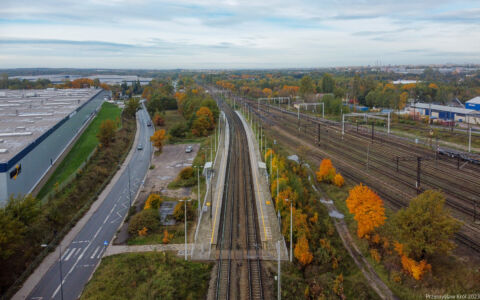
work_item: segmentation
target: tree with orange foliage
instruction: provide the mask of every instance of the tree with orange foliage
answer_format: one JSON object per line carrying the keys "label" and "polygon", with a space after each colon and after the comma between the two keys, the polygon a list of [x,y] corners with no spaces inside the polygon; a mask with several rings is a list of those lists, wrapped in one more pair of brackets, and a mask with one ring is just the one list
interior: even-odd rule
{"label": "tree with orange foliage", "polygon": [[368,187],[361,184],[350,190],[348,198],[346,199],[346,203],[349,210],[353,215],[358,224],[357,233],[358,237],[362,238],[374,231],[378,227],[384,224],[386,217],[382,199],[373,191]]}
{"label": "tree with orange foliage", "polygon": [[161,117],[160,113],[156,112],[153,118],[153,121],[156,126],[161,126],[165,125],[165,120]]}
{"label": "tree with orange foliage", "polygon": [[143,229],[139,230],[138,233],[139,236],[146,236],[148,231],[148,228],[147,227],[143,227]]}
{"label": "tree with orange foliage", "polygon": [[401,259],[401,263],[404,271],[417,280],[421,280],[425,273],[431,270],[431,265],[424,259],[418,262],[415,260],[408,257],[404,252],[404,245],[400,243],[395,241],[394,246],[395,251],[400,255]]}
{"label": "tree with orange foliage", "polygon": [[164,231],[164,235],[162,240],[163,244],[168,244],[173,237],[173,234],[170,234],[166,228]]}
{"label": "tree with orange foliage", "polygon": [[319,169],[316,173],[318,183],[319,182],[325,182],[329,183],[333,182],[336,172],[335,168],[334,168],[330,159],[323,159],[319,167]]}
{"label": "tree with orange foliage", "polygon": [[344,184],[344,180],[343,176],[339,173],[337,173],[334,177],[333,181],[334,185],[336,185],[338,187],[342,187]]}
{"label": "tree with orange foliage", "polygon": [[158,150],[159,151],[161,151],[165,137],[165,133],[166,133],[164,129],[162,129],[155,131],[155,132],[150,138],[150,140],[153,144]]}
{"label": "tree with orange foliage", "polygon": [[294,251],[294,255],[301,264],[301,265],[305,267],[306,265],[310,264],[313,259],[313,255],[310,251],[308,241],[306,237],[302,235],[295,246]]}

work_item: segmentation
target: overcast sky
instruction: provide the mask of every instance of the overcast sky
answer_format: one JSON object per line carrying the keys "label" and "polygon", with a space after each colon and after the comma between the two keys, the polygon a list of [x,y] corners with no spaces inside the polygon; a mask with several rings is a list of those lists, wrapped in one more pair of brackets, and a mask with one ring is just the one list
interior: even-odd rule
{"label": "overcast sky", "polygon": [[0,68],[21,67],[142,68],[254,68],[319,67],[386,64],[465,63],[480,63],[480,0],[459,1],[441,0],[262,0],[179,0],[165,1],[131,0],[0,0]]}

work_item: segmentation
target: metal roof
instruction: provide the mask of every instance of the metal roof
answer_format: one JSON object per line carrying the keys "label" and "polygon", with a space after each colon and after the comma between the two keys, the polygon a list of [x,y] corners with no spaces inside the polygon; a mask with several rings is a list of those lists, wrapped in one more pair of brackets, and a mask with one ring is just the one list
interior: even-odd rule
{"label": "metal roof", "polygon": [[466,103],[471,104],[480,104],[480,96],[476,96],[478,97],[473,98],[470,100],[466,101]]}
{"label": "metal roof", "polygon": [[477,111],[470,109],[448,106],[432,104],[428,103],[416,103],[410,106],[412,107],[424,109],[432,109],[430,110],[449,112],[463,114],[468,115],[466,114],[473,115],[479,115],[480,113]]}
{"label": "metal roof", "polygon": [[67,117],[74,114],[76,110],[87,102],[101,90],[96,89],[63,89],[59,90],[29,90],[28,92],[23,90],[0,90],[6,95],[0,98],[0,129],[1,149],[5,151],[0,151],[0,163],[6,162],[23,150],[39,138],[54,128],[59,124]]}

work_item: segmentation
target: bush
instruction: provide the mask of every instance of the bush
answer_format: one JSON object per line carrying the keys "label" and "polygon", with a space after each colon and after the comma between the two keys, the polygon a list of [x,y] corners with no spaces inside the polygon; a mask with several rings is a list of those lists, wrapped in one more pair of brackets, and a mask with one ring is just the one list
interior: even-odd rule
{"label": "bush", "polygon": [[151,194],[150,194],[145,203],[144,208],[145,209],[158,209],[163,201],[163,200],[160,195],[153,193]]}
{"label": "bush", "polygon": [[183,169],[182,169],[178,176],[179,180],[180,179],[186,180],[192,178],[194,175],[194,171],[192,167],[187,167]]}
{"label": "bush", "polygon": [[185,137],[188,130],[188,128],[186,124],[184,123],[178,123],[171,127],[170,132],[169,132],[171,136],[177,138],[181,138]]}
{"label": "bush", "polygon": [[[174,213],[173,215],[176,221],[179,222],[184,221],[184,217],[185,211],[184,203],[179,201],[176,205],[174,209]],[[193,220],[194,215],[194,211],[192,206],[192,202],[190,201],[191,202],[187,202],[187,216],[188,220]]]}
{"label": "bush", "polygon": [[128,226],[128,230],[129,234],[134,235],[138,235],[138,232],[145,228],[149,231],[155,230],[159,225],[159,218],[157,210],[142,210],[131,218]]}

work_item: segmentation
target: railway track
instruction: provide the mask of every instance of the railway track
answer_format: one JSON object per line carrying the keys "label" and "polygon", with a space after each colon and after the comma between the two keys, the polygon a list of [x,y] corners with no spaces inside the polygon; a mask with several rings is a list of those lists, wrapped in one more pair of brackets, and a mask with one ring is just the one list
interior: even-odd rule
{"label": "railway track", "polygon": [[257,217],[248,145],[245,131],[239,118],[230,108],[223,104],[223,109],[229,119],[230,127],[230,149],[228,154],[226,183],[224,189],[218,236],[217,251],[218,256],[217,265],[215,299],[265,299],[264,278],[260,256],[260,241],[257,223]]}
{"label": "railway track", "polygon": [[[297,114],[261,104],[260,106],[247,100],[251,111],[263,123],[277,126],[289,132],[294,132],[297,137],[313,146],[323,153],[319,155],[318,151],[312,155],[318,163],[325,157],[334,157],[336,165],[346,177],[356,182],[366,182],[374,187],[380,196],[392,204],[395,209],[407,206],[408,200],[416,194],[417,187],[412,182],[412,177],[416,178],[414,162],[402,162],[399,174],[395,172],[395,163],[393,159],[396,156],[416,156],[420,155],[429,156],[435,155],[432,150],[413,146],[397,140],[383,137],[375,140],[376,153],[384,160],[370,157],[368,173],[364,171],[366,164],[366,153],[359,150],[359,143],[364,146],[371,142],[368,133],[358,134],[351,128],[346,129],[343,141],[341,137],[341,126],[337,122],[321,120],[304,114],[299,114],[306,119],[307,125],[298,131]],[[437,162],[441,167],[448,168],[448,171],[439,171],[437,176],[432,176],[432,172],[438,171],[439,167],[423,166],[425,187],[441,188],[447,195],[447,204],[457,212],[469,217],[474,215],[473,201],[469,196],[475,197],[480,193],[478,179],[471,176],[478,176],[475,165],[465,173],[458,173],[452,160],[442,161]],[[467,223],[456,235],[456,241],[480,253],[479,228]],[[323,130],[321,134],[322,141],[327,138],[328,143],[322,143],[322,150],[318,148],[316,126],[308,126],[308,122],[315,124],[320,123]],[[293,148],[298,147],[298,141],[293,141],[285,138],[280,140]],[[466,189],[456,188],[457,185],[465,185],[469,183],[473,186]],[[378,173],[377,178],[373,178],[372,173]],[[353,140],[346,142],[347,138]],[[434,182],[437,178],[439,183]],[[339,155],[342,151],[344,155]]]}

